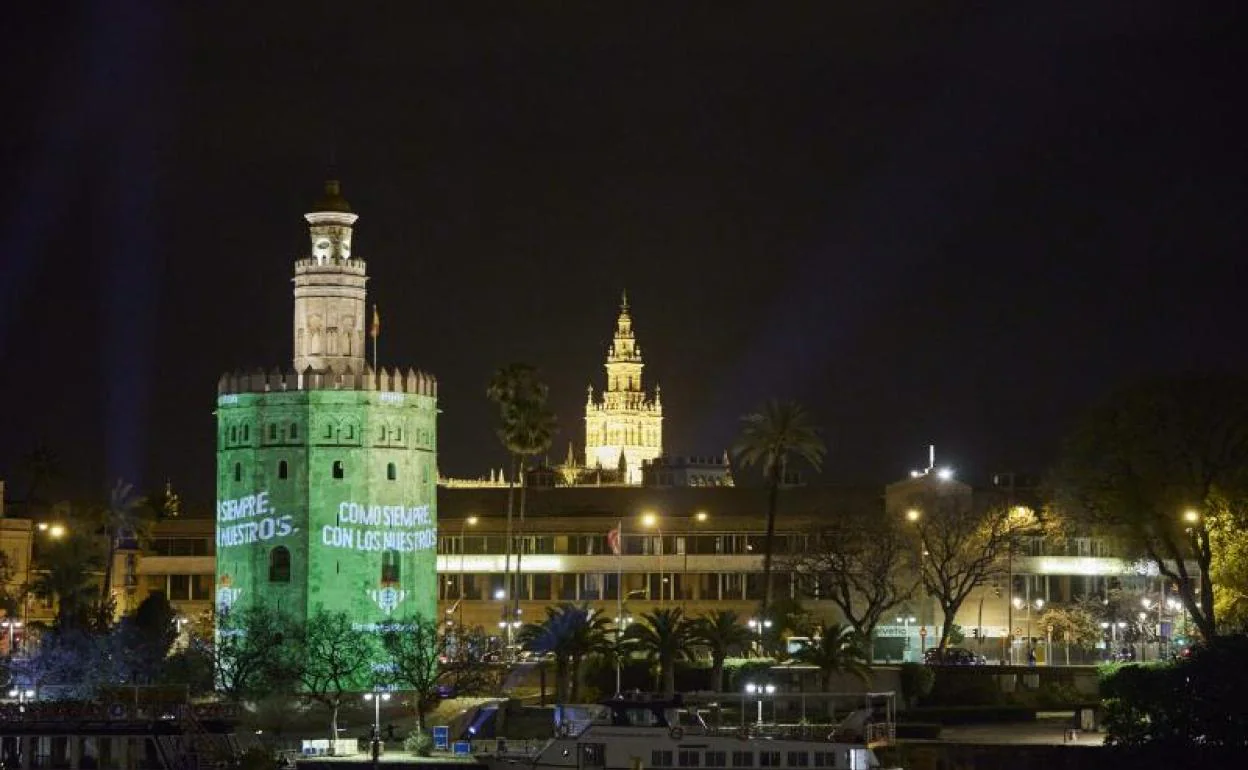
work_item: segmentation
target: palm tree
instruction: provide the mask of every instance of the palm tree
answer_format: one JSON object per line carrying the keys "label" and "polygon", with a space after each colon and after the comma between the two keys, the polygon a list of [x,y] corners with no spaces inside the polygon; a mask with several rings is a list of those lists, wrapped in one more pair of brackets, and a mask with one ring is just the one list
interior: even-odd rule
{"label": "palm tree", "polygon": [[793,656],[793,661],[817,667],[820,672],[820,685],[823,692],[829,691],[831,678],[834,673],[852,673],[866,682],[871,668],[866,663],[861,637],[850,626],[837,623],[829,624],[821,624],[813,641],[801,647]]}
{"label": "palm tree", "polygon": [[98,608],[100,625],[105,628],[112,619],[113,605],[111,600],[112,578],[116,554],[124,540],[145,540],[150,530],[153,513],[145,498],[134,493],[134,486],[119,479],[110,492],[107,506],[99,512],[101,520],[101,528],[106,538],[106,554],[100,601]]}
{"label": "palm tree", "polygon": [[[526,485],[524,481],[525,458],[548,451],[557,430],[557,419],[547,403],[549,387],[539,379],[537,369],[527,364],[513,363],[501,368],[495,372],[487,388],[486,396],[500,408],[501,425],[497,432],[501,441],[512,457],[512,470],[508,485],[504,589],[512,605],[512,619],[518,614],[519,593],[513,590],[510,575],[510,559],[514,537],[523,537],[526,500]],[[520,490],[519,535],[513,534],[513,506],[514,488],[518,475],[521,481]],[[522,549],[518,547],[516,565],[517,583],[521,574],[521,559]]]}
{"label": "palm tree", "polygon": [[29,587],[29,592],[43,599],[55,599],[57,603],[56,626],[62,628],[82,622],[87,618],[95,588],[96,576],[102,561],[102,555],[95,537],[81,528],[71,526],[64,539],[53,541],[40,555],[40,569],[34,577]]}
{"label": "palm tree", "polygon": [[693,622],[685,617],[682,608],[672,608],[643,613],[641,617],[642,622],[629,626],[625,635],[631,642],[631,646],[641,651],[649,658],[658,662],[664,697],[672,697],[675,692],[675,661],[693,658],[695,639]]}
{"label": "palm tree", "polygon": [[747,648],[752,639],[752,634],[742,621],[736,612],[727,609],[707,613],[693,620],[694,643],[706,648],[712,659],[711,681],[714,692],[721,692],[723,688],[723,669],[725,660],[732,651]]}
{"label": "palm tree", "polygon": [[569,603],[546,607],[546,618],[542,622],[526,624],[520,631],[518,639],[523,649],[540,654],[551,654],[555,660],[556,702],[569,703],[569,696],[574,700],[579,694],[580,667],[585,657],[602,649],[606,638],[607,619],[586,606]]}
{"label": "palm tree", "polygon": [[759,464],[766,480],[768,492],[766,533],[764,555],[764,596],[760,616],[765,618],[772,599],[773,588],[771,578],[773,555],[773,540],[779,491],[784,481],[787,467],[793,459],[803,459],[818,472],[826,449],[806,410],[796,402],[781,402],[773,400],[766,403],[761,411],[744,416],[742,430],[734,447],[734,453],[744,468]]}

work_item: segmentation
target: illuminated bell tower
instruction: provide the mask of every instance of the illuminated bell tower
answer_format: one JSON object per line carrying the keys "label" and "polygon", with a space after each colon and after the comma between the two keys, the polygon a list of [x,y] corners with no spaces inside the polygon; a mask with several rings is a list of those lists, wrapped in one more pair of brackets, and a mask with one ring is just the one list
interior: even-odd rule
{"label": "illuminated bell tower", "polygon": [[309,225],[310,257],[297,260],[294,279],[294,371],[301,373],[307,370],[361,373],[365,367],[365,326],[366,264],[352,256],[352,229],[357,217],[341,193],[339,181],[326,181],[324,193],[305,217]]}
{"label": "illuminated bell tower", "polygon": [[662,454],[662,408],[659,390],[656,386],[653,399],[649,398],[642,384],[643,359],[641,349],[635,338],[626,293],[622,298],[615,334],[605,364],[607,383],[600,402],[595,400],[592,385],[589,389],[586,407],[586,466],[610,470],[624,467],[624,481],[631,484],[640,484],[642,462],[659,458]]}

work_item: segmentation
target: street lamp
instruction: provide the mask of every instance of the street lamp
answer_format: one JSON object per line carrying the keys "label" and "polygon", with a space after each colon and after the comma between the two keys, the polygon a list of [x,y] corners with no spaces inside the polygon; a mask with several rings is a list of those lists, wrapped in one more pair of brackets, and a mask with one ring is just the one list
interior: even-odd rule
{"label": "street lamp", "polygon": [[776,688],[774,684],[761,684],[747,683],[745,686],[745,693],[758,696],[757,705],[757,725],[760,729],[763,725],[763,697],[774,695]]}
{"label": "street lamp", "polygon": [[660,607],[665,603],[664,581],[665,583],[664,562],[664,556],[663,535],[659,516],[653,512],[644,512],[641,519],[643,527],[654,528],[658,534],[659,593]]}
{"label": "street lamp", "polygon": [[23,621],[12,618],[7,618],[0,622],[0,626],[4,627],[8,629],[8,655],[13,656],[15,649],[15,637],[17,630],[23,627]]}
{"label": "street lamp", "polygon": [[914,615],[896,616],[896,622],[903,625],[904,635],[903,660],[909,660],[908,652],[911,648],[911,644],[909,634],[909,625],[918,621]]}
{"label": "street lamp", "polygon": [[916,522],[920,519],[921,515],[920,510],[913,508],[906,510],[906,517],[909,522]]}
{"label": "street lamp", "polygon": [[479,520],[477,516],[473,515],[467,517],[461,524],[460,543],[459,543],[461,554],[458,594],[458,621],[459,633],[462,637],[463,631],[463,603],[465,595],[465,588],[464,584],[465,578],[466,538],[466,528],[470,526],[476,526]]}
{"label": "street lamp", "polygon": [[380,726],[380,704],[383,700],[388,701],[391,697],[390,692],[378,690],[363,694],[364,701],[373,701],[375,708],[373,731],[371,742],[371,750],[374,763],[378,761],[380,753],[380,741],[381,737]]}
{"label": "street lamp", "polygon": [[772,627],[772,621],[768,619],[762,619],[752,618],[747,621],[747,625],[751,630],[755,631],[758,637],[757,648],[758,657],[762,657],[764,645],[764,632]]}
{"label": "street lamp", "polygon": [[36,695],[35,689],[15,688],[8,691],[9,698],[18,700],[19,706],[19,713],[25,713],[25,704],[33,700]]}

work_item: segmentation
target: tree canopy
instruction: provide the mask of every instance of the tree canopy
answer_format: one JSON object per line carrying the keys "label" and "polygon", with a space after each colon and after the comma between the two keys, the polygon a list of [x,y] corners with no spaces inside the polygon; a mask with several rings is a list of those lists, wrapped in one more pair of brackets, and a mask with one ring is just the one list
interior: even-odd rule
{"label": "tree canopy", "polygon": [[[1053,479],[1058,507],[1070,518],[1122,534],[1134,553],[1150,560],[1162,575],[1174,583],[1189,615],[1207,639],[1219,633],[1214,575],[1235,581],[1244,571],[1241,565],[1218,561],[1240,559],[1246,550],[1239,540],[1248,529],[1248,378],[1229,375],[1166,378],[1150,381],[1119,391],[1089,412],[1068,439]],[[1231,595],[1248,593],[1248,587],[1226,585]]]}

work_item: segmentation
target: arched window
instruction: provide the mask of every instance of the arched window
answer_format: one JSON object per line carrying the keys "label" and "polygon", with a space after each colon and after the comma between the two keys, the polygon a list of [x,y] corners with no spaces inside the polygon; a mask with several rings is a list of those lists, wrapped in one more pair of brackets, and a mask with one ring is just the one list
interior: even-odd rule
{"label": "arched window", "polygon": [[280,460],[278,464],[278,479],[288,479],[288,464],[286,460]]}
{"label": "arched window", "polygon": [[292,423],[290,426],[290,439],[295,441],[298,437],[298,427],[297,423]]}
{"label": "arched window", "polygon": [[230,437],[230,442],[237,442],[237,426],[231,426],[229,435]]}
{"label": "arched window", "polygon": [[397,479],[397,469],[395,463],[392,462],[387,464],[387,478],[389,481],[393,481]]}
{"label": "arched window", "polygon": [[274,441],[277,439],[277,424],[269,424],[269,440]]}
{"label": "arched window", "polygon": [[391,550],[383,551],[382,559],[381,578],[382,583],[398,583],[400,580],[400,567],[399,554]]}
{"label": "arched window", "polygon": [[241,467],[241,463],[236,463],[234,467],[234,482],[240,482],[242,474]]}
{"label": "arched window", "polygon": [[334,479],[344,479],[344,469],[343,462],[339,460],[334,460],[332,466],[332,475]]}
{"label": "arched window", "polygon": [[245,423],[242,427],[242,441],[249,441],[249,425]]}
{"label": "arched window", "polygon": [[270,551],[269,558],[269,581],[286,583],[290,581],[290,577],[291,559],[289,550],[283,546],[278,546]]}

